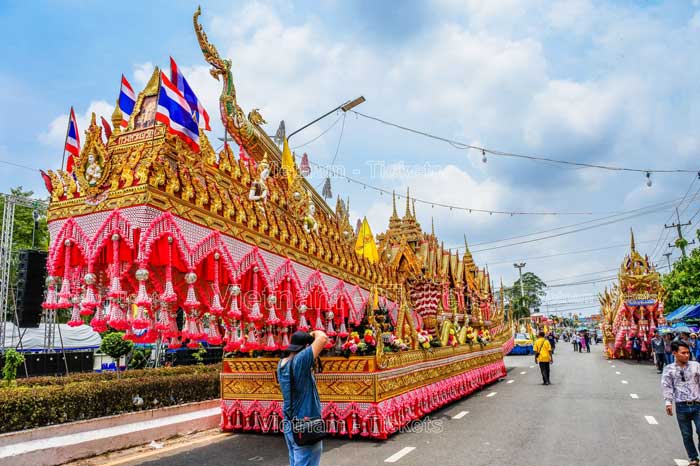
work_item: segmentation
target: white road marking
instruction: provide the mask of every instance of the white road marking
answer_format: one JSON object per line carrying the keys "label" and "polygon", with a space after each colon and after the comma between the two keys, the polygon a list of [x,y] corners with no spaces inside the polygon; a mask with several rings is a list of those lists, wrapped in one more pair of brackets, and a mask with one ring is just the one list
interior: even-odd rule
{"label": "white road marking", "polygon": [[630,396],[632,399],[639,399],[639,396],[637,394],[633,393],[631,393]]}
{"label": "white road marking", "polygon": [[628,381],[624,380],[622,380],[621,383],[624,384],[628,384]]}
{"label": "white road marking", "polygon": [[464,417],[465,415],[469,414],[469,411],[462,411],[451,418],[453,419],[460,419]]}
{"label": "white road marking", "polygon": [[525,375],[526,373],[526,371],[522,371],[521,373],[520,371],[520,375]]}
{"label": "white road marking", "polygon": [[496,392],[492,392],[487,395],[485,396],[488,397],[492,397],[496,395],[498,393]]}
{"label": "white road marking", "polygon": [[652,416],[644,416],[649,425],[657,425],[658,423],[656,419]]}
{"label": "white road marking", "polygon": [[614,372],[617,374],[615,375],[621,375],[621,372],[619,371]]}
{"label": "white road marking", "polygon": [[689,461],[688,460],[680,459],[674,459],[674,463],[675,462],[677,466],[685,466],[689,465]]}
{"label": "white road marking", "polygon": [[610,367],[614,368],[617,366],[613,365]]}
{"label": "white road marking", "polygon": [[508,380],[507,383],[508,384],[510,384],[514,382],[514,380],[510,379],[512,380]]}
{"label": "white road marking", "polygon": [[534,365],[530,365],[529,368],[534,368],[535,366]]}
{"label": "white road marking", "polygon": [[404,448],[388,458],[383,461],[386,463],[394,463],[396,462],[404,456],[414,450],[415,450],[415,447],[404,447]]}

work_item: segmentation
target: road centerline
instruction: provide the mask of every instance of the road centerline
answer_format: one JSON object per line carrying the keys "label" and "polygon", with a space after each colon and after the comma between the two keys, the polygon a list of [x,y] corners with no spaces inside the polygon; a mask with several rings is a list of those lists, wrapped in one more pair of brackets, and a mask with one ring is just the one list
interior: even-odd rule
{"label": "road centerline", "polygon": [[410,447],[405,447],[393,455],[384,460],[385,463],[394,463],[401,459],[404,456],[409,453],[413,451],[417,447],[413,447],[409,446]]}

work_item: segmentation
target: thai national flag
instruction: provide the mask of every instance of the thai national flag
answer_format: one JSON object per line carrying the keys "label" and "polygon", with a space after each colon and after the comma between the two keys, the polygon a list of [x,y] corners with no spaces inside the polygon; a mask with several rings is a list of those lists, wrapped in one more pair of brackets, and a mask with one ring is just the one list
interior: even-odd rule
{"label": "thai national flag", "polygon": [[76,118],[73,107],[71,107],[64,151],[66,151],[70,154],[66,166],[66,170],[72,174],[74,162],[73,156],[78,157],[80,150],[80,141]]}
{"label": "thai national flag", "polygon": [[197,122],[191,112],[190,106],[178,89],[167,77],[162,71],[161,73],[161,83],[156,114],[155,119],[160,122],[166,125],[170,133],[176,135],[185,141],[194,152],[199,153],[199,128]]}
{"label": "thai national flag", "polygon": [[192,111],[195,115],[195,119],[199,124],[201,115],[204,121],[204,128],[209,131],[211,131],[209,116],[202,104],[198,99],[181,72],[178,68],[176,63],[172,57],[170,58],[171,74],[171,80],[189,104]]}
{"label": "thai national flag", "polygon": [[130,84],[122,74],[121,81],[121,88],[119,98],[119,107],[123,117],[121,124],[122,127],[127,127],[136,101],[136,96]]}

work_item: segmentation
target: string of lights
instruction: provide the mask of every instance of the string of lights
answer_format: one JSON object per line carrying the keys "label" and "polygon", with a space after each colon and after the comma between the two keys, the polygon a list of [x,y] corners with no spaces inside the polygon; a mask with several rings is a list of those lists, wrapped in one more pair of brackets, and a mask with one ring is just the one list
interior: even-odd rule
{"label": "string of lights", "polygon": [[408,132],[447,143],[458,149],[473,149],[481,152],[483,162],[487,161],[486,154],[498,156],[516,158],[526,160],[551,163],[586,168],[591,168],[618,172],[622,171],[629,172],[645,173],[647,180],[647,184],[651,186],[651,173],[697,173],[700,177],[700,171],[696,169],[664,169],[642,168],[596,164],[558,159],[536,155],[529,155],[503,151],[475,145],[432,134],[426,131],[411,128],[376,117],[359,112],[355,110],[350,111],[361,117]]}
{"label": "string of lights", "polygon": [[[470,213],[487,213],[491,215],[495,214],[511,216],[565,216],[588,215],[605,215],[612,214],[612,212],[572,211],[526,211],[494,210],[463,206],[419,198],[410,196],[410,200],[419,204],[428,205],[432,208],[436,207],[465,212]],[[338,170],[310,161],[311,165],[323,171],[328,175],[333,177],[345,179],[348,183],[353,183],[362,186],[363,189],[370,189],[375,191],[382,195],[394,195],[399,199],[405,199],[406,195],[397,194],[393,191],[373,185],[355,178],[346,175]]]}

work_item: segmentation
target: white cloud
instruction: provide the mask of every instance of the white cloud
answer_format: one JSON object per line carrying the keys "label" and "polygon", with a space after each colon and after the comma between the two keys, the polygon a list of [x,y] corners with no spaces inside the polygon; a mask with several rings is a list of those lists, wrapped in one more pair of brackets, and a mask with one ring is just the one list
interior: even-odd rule
{"label": "white cloud", "polygon": [[152,62],[147,62],[143,63],[134,65],[134,77],[135,83],[133,83],[134,91],[137,93],[145,87],[152,75],[155,67]]}
{"label": "white cloud", "polygon": [[700,11],[697,11],[692,17],[689,23],[689,26],[694,29],[700,29]]}
{"label": "white cloud", "polygon": [[[96,114],[98,125],[100,116],[104,116],[109,122],[112,113],[114,110],[114,105],[102,100],[91,102],[85,112],[76,111],[76,118],[81,140],[81,145],[84,140],[84,133],[89,126],[92,113]],[[67,127],[69,118],[69,114],[61,114],[53,119],[45,132],[39,134],[38,138],[42,144],[61,147],[65,140]]]}

